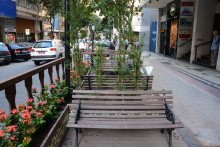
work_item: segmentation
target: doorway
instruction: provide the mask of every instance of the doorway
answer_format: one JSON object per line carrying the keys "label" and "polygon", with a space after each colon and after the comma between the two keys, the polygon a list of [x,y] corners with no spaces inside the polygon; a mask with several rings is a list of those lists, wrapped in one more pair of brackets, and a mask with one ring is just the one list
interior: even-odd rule
{"label": "doorway", "polygon": [[165,51],[166,39],[165,32],[166,22],[162,22],[161,24],[160,37],[160,52],[161,54],[165,54],[164,51],[165,53],[164,49]]}

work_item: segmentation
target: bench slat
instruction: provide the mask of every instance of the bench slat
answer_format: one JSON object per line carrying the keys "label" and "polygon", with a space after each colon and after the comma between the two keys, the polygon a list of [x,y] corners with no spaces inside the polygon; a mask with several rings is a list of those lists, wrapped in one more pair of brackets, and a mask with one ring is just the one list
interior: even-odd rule
{"label": "bench slat", "polygon": [[[138,100],[147,99],[173,99],[173,96],[148,96],[150,95],[142,96],[103,96],[87,95],[72,95],[72,98],[75,99],[112,99],[110,100],[115,99],[116,101],[116,99],[120,100],[121,99],[130,99],[128,100],[133,99],[137,100],[140,99]],[[114,92],[110,93],[113,94],[114,94]]]}
{"label": "bench slat", "polygon": [[106,94],[104,95],[113,94],[128,95],[140,95],[138,94],[142,95],[155,94],[172,94],[172,91],[171,90],[161,91],[147,90],[149,91],[107,91],[91,90],[73,90],[73,93],[86,94]]}
{"label": "bench slat", "polygon": [[125,106],[127,105],[123,106],[108,106],[110,105],[102,106],[104,105],[99,106],[85,105],[81,105],[81,109],[91,109],[95,110],[94,109],[98,110],[100,109],[105,110],[109,109],[114,110],[123,109],[128,110],[132,109],[133,111],[133,109],[138,110],[144,110],[142,109],[146,110],[151,109],[157,110],[161,110],[165,109],[165,106],[149,106],[151,105],[147,106],[141,106],[143,105],[139,106]]}
{"label": "bench slat", "polygon": [[81,113],[95,113],[110,114],[151,114],[158,113],[156,114],[161,113],[165,113],[165,110],[151,111],[150,110],[146,111],[104,111],[90,110],[81,110]]}
{"label": "bench slat", "polygon": [[75,125],[71,124],[67,124],[67,127],[70,128],[80,128],[85,129],[83,128],[98,129],[121,129],[119,130],[126,129],[136,129],[134,130],[139,129],[166,129],[171,128],[169,129],[174,128],[182,128],[184,127],[183,124],[177,124],[171,125],[173,124],[155,125],[87,125],[73,124]]}
{"label": "bench slat", "polygon": [[[118,105],[125,104],[144,104],[142,105],[147,104],[165,104],[165,102],[163,101],[93,101],[89,100],[91,101],[85,100],[81,100],[81,104],[120,104]],[[78,104],[78,100],[72,100],[73,105],[74,104]],[[172,101],[168,101],[167,100],[168,104],[173,104],[173,103]]]}
{"label": "bench slat", "polygon": [[[81,118],[78,120],[82,120],[95,121],[121,121],[119,120],[123,121],[126,119],[121,119],[109,118]],[[134,118],[136,119],[135,120],[140,121],[160,121],[167,120],[167,118],[163,117],[165,118]],[[127,119],[125,120],[130,121],[134,120],[135,119]]]}
{"label": "bench slat", "polygon": [[163,118],[167,116],[164,115],[80,115],[80,118],[107,118],[122,119],[129,119],[144,118]]}

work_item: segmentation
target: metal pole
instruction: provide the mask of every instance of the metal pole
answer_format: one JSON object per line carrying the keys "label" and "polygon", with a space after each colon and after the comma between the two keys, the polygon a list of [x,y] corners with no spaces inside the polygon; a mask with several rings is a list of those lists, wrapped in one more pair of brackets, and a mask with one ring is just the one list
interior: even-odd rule
{"label": "metal pole", "polygon": [[[69,45],[70,41],[70,37],[68,33],[69,33],[69,28],[70,28],[68,23],[67,22],[65,18],[65,62],[70,62],[70,49]],[[66,87],[69,87],[70,89],[70,67],[65,66],[65,73]],[[65,0],[65,12],[68,17],[68,13],[67,13],[69,10],[69,0]],[[67,102],[71,102],[71,93],[72,93],[69,89],[68,95],[67,93],[66,100]]]}
{"label": "metal pole", "polygon": [[[94,52],[94,31],[92,31],[92,52]],[[91,55],[91,60],[92,68],[94,64],[93,59],[93,55]]]}

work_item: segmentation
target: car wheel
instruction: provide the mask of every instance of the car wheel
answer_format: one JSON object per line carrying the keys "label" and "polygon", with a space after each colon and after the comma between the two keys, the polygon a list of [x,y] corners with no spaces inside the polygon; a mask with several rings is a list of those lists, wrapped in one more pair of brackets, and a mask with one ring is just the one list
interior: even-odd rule
{"label": "car wheel", "polygon": [[28,58],[24,58],[24,61],[28,61]]}
{"label": "car wheel", "polygon": [[35,65],[40,65],[40,61],[34,61]]}
{"label": "car wheel", "polygon": [[62,54],[60,54],[58,58],[61,58],[62,56]]}
{"label": "car wheel", "polygon": [[3,62],[6,64],[4,65],[9,65],[11,62],[9,60],[8,62]]}

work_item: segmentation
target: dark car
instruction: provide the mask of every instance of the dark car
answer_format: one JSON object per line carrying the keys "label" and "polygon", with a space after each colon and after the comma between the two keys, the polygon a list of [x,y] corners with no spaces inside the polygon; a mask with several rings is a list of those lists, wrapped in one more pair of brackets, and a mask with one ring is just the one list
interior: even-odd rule
{"label": "dark car", "polygon": [[113,42],[107,42],[108,46],[108,49],[113,50],[115,50],[115,48],[113,44]]}
{"label": "dark car", "polygon": [[24,59],[26,61],[30,58],[31,54],[30,56],[29,48],[28,47],[24,47],[18,44],[14,43],[10,43],[5,45],[7,46],[9,51],[10,51],[11,56],[11,60],[16,59]]}
{"label": "dark car", "polygon": [[2,62],[6,64],[6,65],[10,64],[11,60],[11,57],[10,52],[4,44],[0,44],[0,62]]}
{"label": "dark car", "polygon": [[31,49],[33,47],[34,43],[16,43],[17,45]]}

